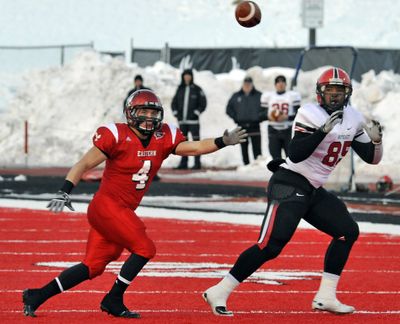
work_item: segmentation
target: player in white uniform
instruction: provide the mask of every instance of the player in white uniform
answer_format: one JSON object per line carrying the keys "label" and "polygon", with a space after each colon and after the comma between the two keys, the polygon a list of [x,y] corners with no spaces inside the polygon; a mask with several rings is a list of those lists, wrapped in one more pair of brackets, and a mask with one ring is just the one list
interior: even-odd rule
{"label": "player in white uniform", "polygon": [[291,132],[293,121],[299,108],[300,108],[301,97],[299,93],[294,91],[286,91],[286,78],[282,75],[278,75],[275,79],[275,91],[264,92],[261,97],[261,106],[267,110],[268,122],[268,145],[269,151],[273,159],[280,158],[282,157],[282,149],[287,157],[288,153],[288,149],[291,136]]}
{"label": "player in white uniform", "polygon": [[354,307],[341,303],[336,296],[336,288],[342,271],[350,253],[351,249],[359,234],[358,224],[351,217],[344,203],[333,194],[327,191],[322,187],[331,172],[351,147],[366,163],[377,164],[382,158],[382,129],[378,121],[372,121],[367,125],[362,115],[348,104],[352,91],[351,81],[346,72],[338,68],[329,68],[318,79],[316,88],[318,104],[307,104],[300,108],[293,124],[293,137],[289,146],[289,154],[286,160],[273,160],[267,166],[274,173],[269,182],[267,194],[268,198],[268,205],[262,225],[258,242],[243,252],[241,254],[228,274],[216,285],[206,290],[202,297],[209,303],[214,314],[229,316],[234,314],[226,309],[226,303],[230,294],[239,284],[253,273],[267,261],[278,256],[283,248],[288,243],[302,218],[315,227],[331,236],[332,240],[325,254],[324,269],[319,289],[312,302],[313,309],[343,314],[354,312]]}

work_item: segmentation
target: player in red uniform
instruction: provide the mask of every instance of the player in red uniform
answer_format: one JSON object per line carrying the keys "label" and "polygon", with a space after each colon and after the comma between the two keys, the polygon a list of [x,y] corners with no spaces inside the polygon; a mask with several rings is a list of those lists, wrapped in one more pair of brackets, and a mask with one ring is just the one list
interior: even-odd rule
{"label": "player in red uniform", "polygon": [[352,306],[344,304],[337,299],[336,290],[340,277],[353,245],[359,234],[359,229],[343,202],[336,196],[323,188],[329,175],[351,147],[367,163],[378,164],[382,157],[382,128],[377,120],[367,124],[364,116],[349,104],[352,88],[351,81],[347,73],[339,68],[330,68],[321,75],[317,82],[316,89],[318,104],[309,103],[302,106],[294,119],[293,136],[289,145],[288,157],[282,161],[274,160],[268,164],[268,168],[274,172],[269,182],[267,192],[268,204],[257,243],[241,253],[231,270],[219,283],[206,290],[203,296],[215,315],[232,316],[232,312],[227,310],[226,303],[233,290],[266,262],[277,257],[293,235],[302,218],[316,228],[332,237],[324,258],[324,269],[319,289],[312,302],[312,309],[342,314],[352,313],[356,309]]}
{"label": "player in red uniform", "polygon": [[138,90],[129,97],[124,110],[128,124],[120,123],[99,127],[93,137],[93,147],[69,171],[63,186],[48,206],[51,211],[60,212],[65,206],[74,211],[69,194],[78,183],[83,173],[105,161],[106,165],[100,187],[88,207],[87,215],[90,227],[85,256],[82,262],[65,270],[56,278],[40,289],[26,289],[23,293],[24,315],[35,317],[35,310],[49,298],[71,288],[88,279],[92,279],[102,274],[107,264],[118,259],[124,249],[128,250],[131,254],[123,265],[113,287],[101,302],[100,308],[115,317],[136,318],[141,316],[137,313],[129,310],[123,303],[124,292],[143,267],[156,253],[155,245],[146,233],[144,224],[135,211],[162,163],[171,153],[182,156],[199,155],[213,152],[225,146],[238,144],[246,140],[247,135],[245,131],[237,128],[230,132],[225,131],[222,137],[197,141],[187,141],[179,129],[163,122],[163,108],[159,99],[151,90]]}

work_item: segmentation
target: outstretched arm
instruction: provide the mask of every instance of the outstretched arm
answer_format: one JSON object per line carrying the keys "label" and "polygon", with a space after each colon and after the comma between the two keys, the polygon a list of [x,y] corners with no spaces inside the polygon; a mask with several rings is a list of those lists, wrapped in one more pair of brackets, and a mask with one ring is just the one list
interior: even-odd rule
{"label": "outstretched arm", "polygon": [[211,138],[198,141],[188,141],[182,142],[177,146],[175,150],[175,154],[183,156],[188,156],[205,154],[214,152],[226,146],[231,145],[235,145],[246,141],[246,137],[249,135],[240,127],[238,127],[233,130],[229,132],[226,129],[222,137],[211,139]]}

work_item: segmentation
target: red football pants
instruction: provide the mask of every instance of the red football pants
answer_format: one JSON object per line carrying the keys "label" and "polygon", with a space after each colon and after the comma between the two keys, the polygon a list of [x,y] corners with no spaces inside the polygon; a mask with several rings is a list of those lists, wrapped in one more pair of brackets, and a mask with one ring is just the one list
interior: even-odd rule
{"label": "red football pants", "polygon": [[124,248],[131,252],[146,258],[150,259],[154,257],[156,250],[154,243],[146,234],[146,228],[144,224],[132,209],[126,207],[118,198],[99,193],[97,193],[89,205],[87,214],[89,222],[91,226],[87,243],[86,251],[86,255],[83,262],[89,269],[89,276],[91,279],[103,273],[106,266],[110,262],[118,259]]}

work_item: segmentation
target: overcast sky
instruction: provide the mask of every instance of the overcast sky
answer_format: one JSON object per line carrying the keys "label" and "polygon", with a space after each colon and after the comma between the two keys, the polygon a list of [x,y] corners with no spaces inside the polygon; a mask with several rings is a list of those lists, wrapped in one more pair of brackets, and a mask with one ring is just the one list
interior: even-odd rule
{"label": "overcast sky", "polygon": [[[42,44],[51,45],[64,43],[86,43],[94,41],[96,49],[103,51],[114,50],[124,50],[129,47],[130,39],[133,38],[135,46],[161,48],[167,41],[172,46],[222,46],[255,46],[302,47],[308,45],[308,30],[302,27],[301,14],[301,0],[280,0],[256,1],[262,9],[262,21],[256,28],[248,29],[239,26],[234,19],[234,7],[231,0],[63,0],[0,0],[0,45],[35,45]],[[400,48],[400,1],[388,0],[342,0],[324,1],[324,27],[317,31],[317,45],[351,45],[359,47]]]}

